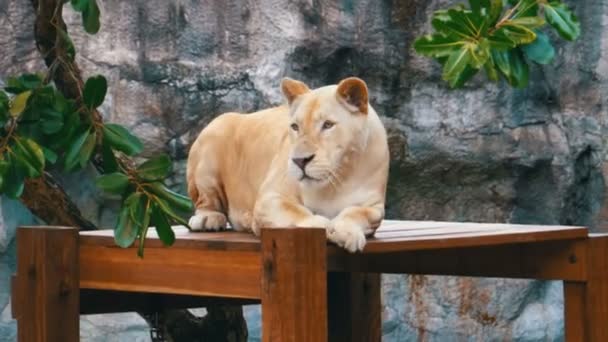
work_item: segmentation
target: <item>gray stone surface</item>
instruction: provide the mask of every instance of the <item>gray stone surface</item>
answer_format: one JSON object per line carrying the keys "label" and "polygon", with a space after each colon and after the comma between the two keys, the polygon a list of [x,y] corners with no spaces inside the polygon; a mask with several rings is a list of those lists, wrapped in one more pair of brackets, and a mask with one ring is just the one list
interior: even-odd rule
{"label": "gray stone surface", "polygon": [[[102,73],[109,78],[110,93],[102,108],[106,119],[128,125],[145,141],[146,155],[165,150],[179,161],[172,185],[183,190],[183,164],[190,141],[214,116],[228,110],[249,111],[281,102],[277,83],[284,74],[304,80],[314,87],[330,83],[352,74],[366,79],[372,93],[372,102],[389,127],[392,161],[387,216],[394,218],[498,222],[584,224],[600,229],[605,223],[604,204],[608,78],[608,4],[595,0],[568,1],[582,21],[582,37],[575,43],[556,42],[557,58],[552,65],[532,68],[530,88],[515,91],[502,84],[488,84],[479,76],[463,90],[450,90],[441,82],[438,64],[415,54],[411,47],[414,37],[428,30],[429,13],[457,1],[290,0],[238,1],[101,0],[102,28],[98,36],[87,36],[79,27],[79,17],[66,13],[79,55],[78,60],[86,74]],[[458,278],[385,276],[384,281],[384,334],[387,341],[504,340],[534,341],[563,340],[562,299],[560,283]],[[0,76],[42,67],[32,41],[32,12],[25,1],[0,0]],[[106,225],[112,222],[115,203],[101,204],[105,200],[87,183],[70,189],[78,196],[87,216]],[[109,323],[83,324],[84,335],[104,341],[103,333],[130,340],[142,323],[134,323],[135,328]],[[10,235],[15,223],[0,227],[0,271],[11,265]],[[246,310],[253,341],[259,338],[259,311],[254,306]],[[0,312],[7,296],[4,271],[0,275]],[[5,323],[0,322],[0,336],[10,336]],[[13,212],[3,210],[4,221],[14,220]],[[87,179],[86,171],[72,178]]]}

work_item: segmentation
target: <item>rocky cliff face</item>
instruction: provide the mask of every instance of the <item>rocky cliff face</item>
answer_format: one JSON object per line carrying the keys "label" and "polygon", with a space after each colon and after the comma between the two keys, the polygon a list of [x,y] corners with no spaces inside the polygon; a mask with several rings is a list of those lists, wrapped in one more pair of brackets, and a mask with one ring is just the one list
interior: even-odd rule
{"label": "rocky cliff face", "polygon": [[[109,78],[110,96],[102,108],[106,119],[128,125],[145,141],[147,155],[166,150],[176,159],[179,167],[174,179],[176,188],[183,188],[183,165],[189,143],[213,117],[225,111],[251,111],[281,102],[278,83],[285,74],[319,87],[353,74],[367,80],[372,94],[371,103],[383,117],[389,130],[392,159],[388,206],[388,217],[406,219],[565,224],[585,224],[601,230],[607,211],[604,202],[605,177],[608,77],[608,5],[598,0],[568,1],[582,21],[582,36],[576,43],[557,42],[558,56],[552,65],[532,68],[530,88],[514,91],[502,84],[488,84],[480,77],[461,90],[449,90],[441,80],[438,64],[418,56],[412,51],[413,38],[429,30],[429,14],[456,1],[290,0],[241,1],[183,0],[102,1],[102,31],[92,38],[81,31],[78,16],[66,13],[85,74],[102,73]],[[563,339],[561,284],[548,282],[411,276],[385,276],[384,281],[384,332],[386,341],[499,340],[510,339],[530,341]],[[42,68],[32,40],[32,12],[25,1],[4,0],[0,2],[0,78],[22,71]],[[103,200],[92,186],[79,184],[70,187],[91,219],[111,226],[114,207],[100,205]],[[17,217],[7,209],[0,230],[0,270],[12,264],[10,243]],[[255,307],[247,313],[253,341],[260,334]],[[0,314],[0,336],[8,329],[8,314]],[[1,271],[0,288],[6,289],[7,273]],[[0,313],[7,300],[6,294],[0,296]]]}

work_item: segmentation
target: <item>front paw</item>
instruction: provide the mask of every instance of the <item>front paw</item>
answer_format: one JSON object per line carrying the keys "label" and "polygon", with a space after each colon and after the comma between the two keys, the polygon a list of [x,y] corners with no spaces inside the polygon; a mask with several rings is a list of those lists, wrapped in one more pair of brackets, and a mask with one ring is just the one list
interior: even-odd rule
{"label": "front paw", "polygon": [[219,212],[211,211],[201,211],[203,212],[198,212],[190,218],[189,223],[190,228],[194,231],[217,231],[225,229],[227,221],[226,217],[223,213]]}
{"label": "front paw", "polygon": [[363,228],[356,223],[349,220],[338,219],[336,220],[332,220],[327,230],[327,239],[352,253],[359,251],[362,251],[366,243],[366,239]]}

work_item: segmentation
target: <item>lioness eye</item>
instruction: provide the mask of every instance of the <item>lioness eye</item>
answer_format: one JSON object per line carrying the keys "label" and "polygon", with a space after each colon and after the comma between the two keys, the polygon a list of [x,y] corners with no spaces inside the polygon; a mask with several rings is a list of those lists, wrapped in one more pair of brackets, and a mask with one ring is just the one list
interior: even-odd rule
{"label": "lioness eye", "polygon": [[334,122],[329,121],[325,121],[323,124],[322,129],[325,130],[332,128],[335,124]]}
{"label": "lioness eye", "polygon": [[297,132],[299,129],[298,125],[295,123],[294,123],[290,125],[291,129]]}

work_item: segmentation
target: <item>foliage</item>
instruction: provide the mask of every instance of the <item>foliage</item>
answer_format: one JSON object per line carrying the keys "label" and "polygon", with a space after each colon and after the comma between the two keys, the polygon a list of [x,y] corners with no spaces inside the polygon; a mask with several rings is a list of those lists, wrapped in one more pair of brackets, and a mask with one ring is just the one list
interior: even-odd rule
{"label": "foliage", "polygon": [[548,64],[554,59],[555,51],[548,36],[541,30],[547,22],[561,38],[571,41],[577,39],[580,34],[580,25],[575,15],[559,0],[469,0],[469,9],[461,4],[449,9],[436,11],[433,15],[431,23],[436,33],[418,38],[415,42],[414,47],[417,53],[437,59],[443,67],[442,77],[452,87],[461,87],[483,68],[490,80],[496,81],[502,76],[511,86],[521,88],[528,84],[529,61],[541,64]]}
{"label": "foliage", "polygon": [[[149,225],[155,226],[161,240],[168,246],[176,239],[170,225],[174,221],[187,226],[187,222],[182,218],[183,213],[192,211],[192,204],[189,198],[168,189],[162,182],[171,174],[172,164],[169,156],[163,155],[150,159],[135,168],[125,156],[135,156],[143,150],[143,143],[123,125],[102,122],[98,117],[97,108],[102,105],[107,93],[107,80],[100,74],[87,79],[77,99],[67,99],[50,81],[52,75],[25,74],[8,79],[4,91],[0,90],[0,193],[17,199],[23,194],[25,179],[44,176],[46,170],[60,170],[68,172],[84,168],[90,163],[101,160],[102,167],[97,167],[101,174],[96,181],[97,187],[110,194],[121,196],[122,205],[115,228],[115,242],[122,247],[129,247],[139,238],[138,255],[143,256],[144,241]],[[95,0],[70,0],[74,9],[82,13],[83,24],[87,32],[93,34],[99,31],[99,9]],[[69,57],[74,57],[75,49],[66,31],[59,31]],[[54,72],[55,68],[49,68],[49,73]]]}

